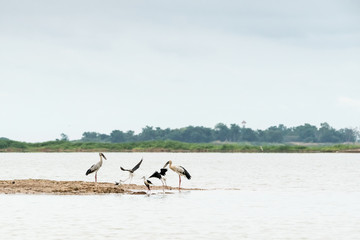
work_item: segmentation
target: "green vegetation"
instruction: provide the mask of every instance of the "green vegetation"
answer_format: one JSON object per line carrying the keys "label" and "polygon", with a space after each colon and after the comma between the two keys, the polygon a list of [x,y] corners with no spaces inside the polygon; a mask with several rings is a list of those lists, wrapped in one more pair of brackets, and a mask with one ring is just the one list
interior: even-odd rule
{"label": "green vegetation", "polygon": [[[226,142],[248,142],[253,144],[261,142],[270,143],[289,143],[293,142],[312,143],[330,143],[332,144],[348,142],[356,142],[360,135],[358,130],[348,128],[337,130],[333,128],[327,123],[322,123],[319,128],[309,124],[289,128],[281,124],[277,126],[272,126],[265,130],[255,130],[234,124],[230,124],[230,127],[222,123],[218,123],[214,128],[198,127],[190,126],[178,129],[163,129],[156,127],[147,126],[143,128],[141,133],[135,134],[132,130],[125,132],[118,130],[113,130],[110,135],[93,132],[84,132],[82,138],[78,141],[85,142],[97,142],[120,143],[133,142],[156,141],[165,141],[169,140],[182,142],[195,143],[210,143],[215,141]],[[61,134],[61,140],[68,140],[66,134]]]}
{"label": "green vegetation", "polygon": [[0,151],[3,152],[91,152],[95,151],[114,152],[255,152],[285,152],[289,153],[310,152],[356,152],[360,151],[360,145],[356,144],[318,145],[320,144],[307,146],[303,145],[279,144],[256,145],[247,143],[188,143],[176,141],[147,141],[139,142],[117,143],[104,143],[84,142],[56,141],[52,141],[40,143],[26,143],[3,139],[0,142]]}
{"label": "green vegetation", "polygon": [[287,152],[291,153],[306,152],[360,152],[360,145],[357,143],[360,136],[358,129],[344,129],[336,130],[326,123],[322,123],[320,128],[307,124],[296,127],[288,128],[281,124],[278,126],[272,126],[265,130],[256,130],[235,124],[231,124],[230,127],[222,123],[218,123],[214,129],[203,127],[196,127],[190,126],[178,129],[164,129],[147,126],[143,128],[141,133],[137,134],[132,131],[123,132],[119,130],[112,131],[110,135],[93,132],[84,132],[80,140],[70,141],[67,135],[62,132],[60,140],[38,143],[29,143],[14,141],[4,138],[0,138],[0,152],[83,152],[99,151],[114,152],[152,152]]}

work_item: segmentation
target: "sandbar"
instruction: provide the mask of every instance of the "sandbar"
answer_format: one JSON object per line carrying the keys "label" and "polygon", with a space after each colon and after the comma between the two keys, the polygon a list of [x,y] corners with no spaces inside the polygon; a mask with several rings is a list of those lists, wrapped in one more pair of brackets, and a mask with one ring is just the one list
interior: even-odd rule
{"label": "sandbar", "polygon": [[[61,181],[42,179],[16,179],[14,180],[0,180],[0,194],[41,194],[64,195],[85,195],[108,194],[148,194],[147,188],[143,185],[129,184],[114,185],[116,183],[100,182],[70,181]],[[164,193],[170,194],[179,191],[177,187],[166,186],[164,189]],[[163,193],[163,186],[152,186],[151,189]],[[182,188],[180,189],[188,191],[193,190],[205,190],[198,188]]]}

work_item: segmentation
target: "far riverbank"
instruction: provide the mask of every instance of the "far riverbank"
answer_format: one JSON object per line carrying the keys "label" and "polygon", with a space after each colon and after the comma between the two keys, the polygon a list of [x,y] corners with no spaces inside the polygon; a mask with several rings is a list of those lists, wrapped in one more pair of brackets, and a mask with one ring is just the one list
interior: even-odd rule
{"label": "far riverbank", "polygon": [[173,141],[152,141],[138,142],[116,143],[103,143],[83,142],[61,141],[51,141],[39,143],[29,143],[10,140],[0,140],[0,152],[225,152],[233,152],[256,153],[302,153],[337,152],[360,153],[360,144],[347,143],[341,144],[320,144],[298,143],[271,144],[267,143],[261,144],[216,142],[214,143],[189,143]]}

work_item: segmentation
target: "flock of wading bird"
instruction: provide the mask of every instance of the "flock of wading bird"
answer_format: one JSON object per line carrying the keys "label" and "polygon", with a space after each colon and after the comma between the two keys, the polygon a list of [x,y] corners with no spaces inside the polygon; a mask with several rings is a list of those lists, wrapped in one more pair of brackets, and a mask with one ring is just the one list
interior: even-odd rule
{"label": "flock of wading bird", "polygon": [[[150,185],[152,185],[152,182],[148,179],[151,178],[158,178],[161,182],[163,186],[163,192],[166,185],[166,180],[165,176],[167,171],[167,165],[173,171],[179,175],[179,192],[180,190],[181,180],[181,176],[185,176],[186,178],[190,180],[191,179],[191,175],[189,173],[184,167],[172,165],[172,161],[168,161],[160,170],[160,172],[156,171],[149,177],[147,179],[144,175],[142,178],[144,182],[144,184],[147,188],[150,193]],[[86,175],[88,175],[92,173],[95,173],[95,182],[97,182],[97,173],[101,167],[103,163],[103,157],[106,161],[107,159],[103,153],[99,153],[100,159],[100,161],[95,164],[94,164],[86,171]],[[124,180],[120,180],[119,182],[115,182],[116,185],[120,185],[128,180],[129,180],[129,184],[130,184],[135,172],[140,166],[143,160],[141,158],[140,162],[131,169],[124,169],[124,168],[120,166],[120,170],[129,172],[129,176],[128,178]]]}

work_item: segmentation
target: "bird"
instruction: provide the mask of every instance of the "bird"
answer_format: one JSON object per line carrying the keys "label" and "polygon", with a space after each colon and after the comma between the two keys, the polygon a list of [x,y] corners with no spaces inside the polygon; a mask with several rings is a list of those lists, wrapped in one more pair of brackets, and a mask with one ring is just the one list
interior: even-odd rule
{"label": "bird", "polygon": [[179,175],[179,192],[180,190],[181,180],[181,176],[187,176],[185,177],[189,180],[191,179],[191,175],[189,173],[184,167],[180,166],[176,166],[172,165],[172,161],[170,160],[164,165],[164,169],[168,164],[170,166],[168,167]]}
{"label": "bird", "polygon": [[147,177],[143,176],[142,178],[144,181],[144,183],[150,193],[151,189],[150,191],[150,185],[152,185],[152,182],[149,180],[145,178]]}
{"label": "bird", "polygon": [[122,181],[121,179],[120,182],[124,182],[128,180],[129,178],[130,180],[129,184],[130,182],[131,184],[131,181],[134,175],[134,173],[140,166],[143,160],[143,157],[137,165],[136,165],[131,169],[124,169],[124,168],[120,166],[120,169],[123,171],[128,171],[129,173],[129,177],[125,180]]}
{"label": "bird", "polygon": [[166,184],[166,180],[165,176],[168,169],[166,168],[162,168],[161,167],[160,172],[156,171],[148,178],[154,178],[154,177],[159,179],[162,182],[163,188]]}
{"label": "bird", "polygon": [[100,161],[98,163],[94,164],[87,170],[86,175],[88,175],[94,172],[95,172],[95,182],[97,182],[97,173],[98,171],[101,167],[103,162],[102,158],[105,158],[103,159],[107,160],[104,154],[103,153],[99,153],[100,159]]}

